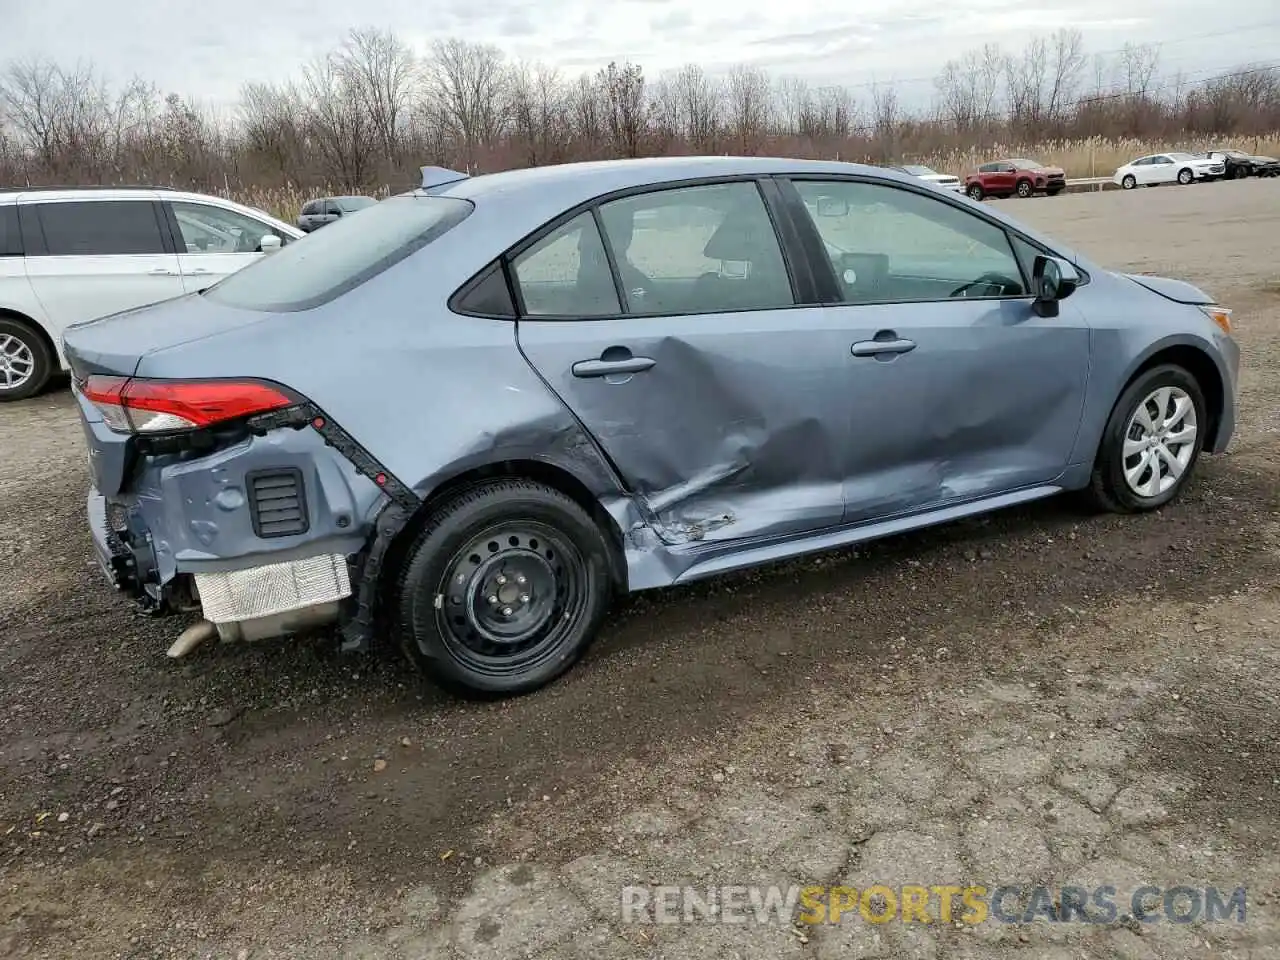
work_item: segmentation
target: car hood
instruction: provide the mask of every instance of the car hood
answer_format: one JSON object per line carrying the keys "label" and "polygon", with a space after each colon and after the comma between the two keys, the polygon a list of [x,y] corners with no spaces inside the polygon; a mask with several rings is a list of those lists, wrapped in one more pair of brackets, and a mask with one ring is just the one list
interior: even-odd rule
{"label": "car hood", "polygon": [[89,374],[134,375],[144,357],[155,352],[261,322],[272,315],[234,309],[213,303],[199,294],[193,293],[130,310],[69,325],[63,335],[64,352],[74,375],[81,380]]}
{"label": "car hood", "polygon": [[1065,171],[1063,168],[1055,166],[1046,166],[1027,171],[1039,174],[1050,175],[1065,175]]}
{"label": "car hood", "polygon": [[1214,298],[1199,288],[1187,282],[1165,277],[1118,273],[1115,276],[1124,277],[1165,298],[1182,304],[1206,305],[1215,303]]}

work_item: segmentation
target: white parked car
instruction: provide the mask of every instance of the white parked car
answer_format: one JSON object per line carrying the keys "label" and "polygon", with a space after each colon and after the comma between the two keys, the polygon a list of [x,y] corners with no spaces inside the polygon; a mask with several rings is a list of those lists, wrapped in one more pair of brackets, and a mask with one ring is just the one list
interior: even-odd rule
{"label": "white parked car", "polygon": [[960,179],[956,176],[939,173],[926,166],[910,164],[891,166],[890,168],[913,176],[931,183],[941,188],[958,192],[964,192],[964,188]]}
{"label": "white parked car", "polygon": [[1183,152],[1171,152],[1142,157],[1118,168],[1112,180],[1125,189],[1167,183],[1189,184],[1193,182],[1217,179],[1225,175],[1225,165],[1221,159],[1214,159]]}
{"label": "white parked car", "polygon": [[38,392],[56,371],[67,368],[61,349],[62,331],[72,323],[126,310],[201,290],[305,233],[264,213],[220,198],[165,189],[90,188],[0,191],[0,402],[26,398]]}

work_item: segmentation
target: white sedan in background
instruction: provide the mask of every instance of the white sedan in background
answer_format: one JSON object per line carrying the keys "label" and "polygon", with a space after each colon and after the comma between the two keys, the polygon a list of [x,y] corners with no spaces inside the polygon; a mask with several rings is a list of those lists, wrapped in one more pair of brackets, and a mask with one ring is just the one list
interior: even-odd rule
{"label": "white sedan in background", "polygon": [[1195,181],[1213,180],[1225,176],[1225,165],[1221,159],[1213,159],[1184,152],[1171,152],[1142,157],[1118,168],[1112,180],[1125,189],[1167,183],[1189,184]]}
{"label": "white sedan in background", "polygon": [[911,164],[890,166],[889,169],[893,169],[926,181],[942,189],[963,193],[964,187],[960,179],[954,175],[942,174],[926,166]]}

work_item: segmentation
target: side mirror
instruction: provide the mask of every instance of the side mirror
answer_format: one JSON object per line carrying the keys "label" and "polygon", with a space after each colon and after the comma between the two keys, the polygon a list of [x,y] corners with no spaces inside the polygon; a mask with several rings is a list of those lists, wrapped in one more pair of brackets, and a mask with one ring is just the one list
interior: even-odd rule
{"label": "side mirror", "polygon": [[1072,294],[1079,284],[1080,274],[1070,262],[1061,258],[1038,255],[1035,260],[1033,270],[1033,279],[1034,307],[1039,316],[1050,317],[1058,315],[1058,302]]}
{"label": "side mirror", "polygon": [[271,253],[281,248],[282,244],[281,238],[274,234],[267,234],[262,237],[260,241],[260,249],[264,254]]}

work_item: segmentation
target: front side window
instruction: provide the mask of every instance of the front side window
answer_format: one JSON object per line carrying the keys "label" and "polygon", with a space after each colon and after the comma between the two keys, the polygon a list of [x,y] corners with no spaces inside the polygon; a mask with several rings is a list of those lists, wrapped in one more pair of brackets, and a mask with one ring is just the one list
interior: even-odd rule
{"label": "front side window", "polygon": [[92,201],[47,202],[33,205],[44,236],[47,256],[130,255],[150,255],[166,253],[155,204],[148,200],[100,200]]}
{"label": "front side window", "polygon": [[276,236],[284,243],[291,239],[265,223],[233,211],[210,205],[187,202],[172,202],[172,208],[179,227],[185,252],[193,254],[216,253],[253,253],[261,251],[261,241],[264,235]]}
{"label": "front side window", "polygon": [[1003,228],[943,200],[887,185],[852,181],[835,182],[795,181],[795,186],[822,241],[845,303],[860,304],[881,302],[932,301],[966,297],[1018,297],[1028,295],[1024,275]]}
{"label": "front side window", "polygon": [[734,182],[654,191],[605,203],[600,208],[600,217],[621,282],[627,312],[632,315],[691,314],[790,307],[795,302],[788,270],[769,214],[755,182]]}
{"label": "front side window", "polygon": [[304,243],[290,243],[279,251],[249,264],[210,287],[203,296],[231,307],[268,312],[306,310],[326,303],[367,281],[441,237],[471,215],[473,203],[459,198],[406,196],[393,198],[368,210],[365,215],[341,220],[309,235]]}
{"label": "front side window", "polygon": [[512,260],[512,273],[520,292],[524,315],[532,317],[587,317],[614,316],[620,313],[618,296],[603,243],[591,212],[585,212],[542,237]]}

